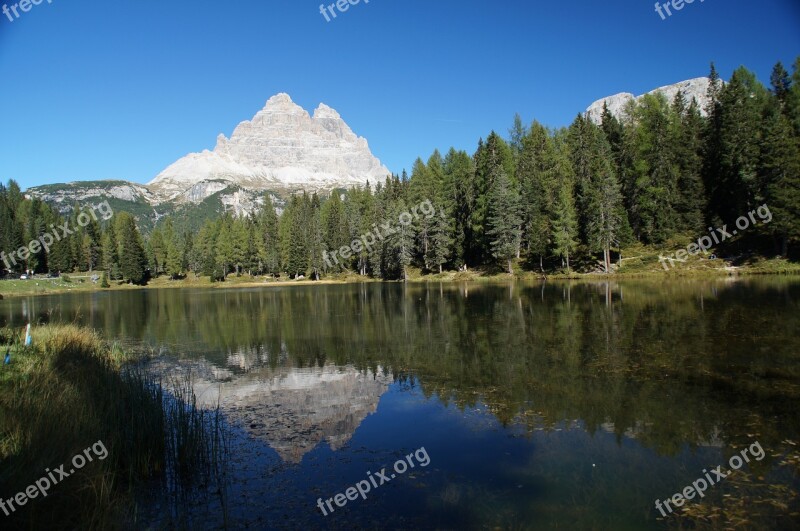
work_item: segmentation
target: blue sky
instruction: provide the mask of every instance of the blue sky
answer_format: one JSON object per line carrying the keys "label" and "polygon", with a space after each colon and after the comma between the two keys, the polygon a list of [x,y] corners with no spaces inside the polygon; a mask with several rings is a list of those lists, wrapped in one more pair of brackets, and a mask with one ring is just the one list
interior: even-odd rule
{"label": "blue sky", "polygon": [[[271,95],[284,91],[310,112],[322,101],[339,111],[356,133],[367,138],[374,153],[395,173],[411,167],[414,159],[451,146],[473,152],[478,139],[494,129],[505,135],[518,111],[527,123],[535,118],[550,126],[564,126],[597,98],[623,91],[642,93],[666,84],[707,74],[712,59],[725,79],[741,63],[755,71],[765,84],[776,60],[789,66],[800,53],[800,3],[796,0],[697,0],[663,21],[655,11],[653,0],[584,1],[496,0],[372,0],[358,4],[328,23],[319,11],[320,0],[236,0],[227,2],[199,0],[45,0],[12,22],[0,13],[0,180],[15,179],[24,187],[77,180],[116,179],[146,182],[184,154],[214,147],[219,132],[229,136],[238,123],[253,116]],[[9,7],[20,0],[0,0]]]}

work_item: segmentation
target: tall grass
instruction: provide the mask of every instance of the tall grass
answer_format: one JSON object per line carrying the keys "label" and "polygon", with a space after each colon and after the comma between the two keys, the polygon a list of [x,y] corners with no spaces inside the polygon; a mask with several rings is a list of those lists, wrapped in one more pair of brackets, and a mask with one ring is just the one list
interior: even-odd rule
{"label": "tall grass", "polygon": [[222,476],[226,459],[226,441],[219,411],[210,412],[197,409],[189,381],[178,393],[171,393],[117,347],[107,345],[95,332],[73,326],[34,327],[32,348],[21,346],[18,334],[0,330],[0,341],[13,341],[12,364],[0,366],[0,496],[7,499],[45,475],[46,468],[54,469],[97,441],[102,441],[109,452],[105,460],[95,460],[51,488],[49,495],[31,500],[8,517],[0,512],[0,527],[104,529],[130,527],[135,513],[135,492],[139,486],[168,479],[174,488],[190,483],[199,473],[208,481]]}

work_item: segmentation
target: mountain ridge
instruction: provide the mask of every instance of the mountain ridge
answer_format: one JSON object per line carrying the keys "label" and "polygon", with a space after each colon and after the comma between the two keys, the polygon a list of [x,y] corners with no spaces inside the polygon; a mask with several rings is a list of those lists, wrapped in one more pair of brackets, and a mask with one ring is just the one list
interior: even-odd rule
{"label": "mountain ridge", "polygon": [[336,110],[322,103],[315,109],[313,116],[292,101],[287,93],[279,93],[269,99],[263,108],[250,119],[239,123],[229,138],[218,134],[215,149],[188,154],[166,168],[145,186],[161,201],[169,201],[181,197],[189,188],[210,180],[229,181],[251,190],[268,190],[297,187],[312,190],[321,190],[365,184],[369,181],[381,181],[391,173],[371,152],[366,139],[356,135]]}
{"label": "mountain ridge", "polygon": [[[229,137],[219,134],[214,149],[187,154],[168,166],[147,184],[116,180],[81,181],[32,187],[25,192],[30,197],[36,197],[54,206],[63,213],[68,213],[76,203],[110,201],[114,210],[126,210],[135,215],[141,229],[148,231],[164,216],[171,212],[181,213],[186,219],[185,225],[190,230],[198,227],[207,216],[231,212],[235,215],[251,215],[262,203],[268,193],[279,210],[290,194],[301,191],[330,191],[381,182],[391,173],[371,152],[367,140],[356,135],[336,110],[321,102],[312,114],[293,102],[287,93],[279,93],[268,99],[264,107],[249,120],[240,121]],[[670,101],[680,89],[688,102],[695,98],[704,113],[710,79],[701,77],[654,89],[646,94],[663,93]],[[615,116],[623,117],[628,104],[643,97],[624,92],[596,100],[584,112],[595,123],[599,124],[604,102]]]}
{"label": "mountain ridge", "polygon": [[709,101],[708,92],[711,83],[709,77],[699,77],[660,87],[639,96],[626,92],[615,94],[595,101],[584,111],[590,120],[597,124],[601,123],[603,105],[607,103],[610,113],[618,118],[624,118],[627,106],[633,101],[640,101],[645,95],[663,94],[670,104],[680,90],[687,104],[693,99],[697,101],[701,114],[706,115],[705,109]]}

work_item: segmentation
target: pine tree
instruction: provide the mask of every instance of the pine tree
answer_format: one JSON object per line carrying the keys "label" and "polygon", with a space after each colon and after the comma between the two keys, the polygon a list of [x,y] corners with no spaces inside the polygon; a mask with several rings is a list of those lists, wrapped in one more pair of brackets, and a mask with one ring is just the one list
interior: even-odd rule
{"label": "pine tree", "polygon": [[631,216],[631,221],[637,237],[649,243],[659,243],[665,241],[678,224],[678,216],[674,206],[678,186],[679,168],[676,162],[675,148],[670,138],[671,110],[662,94],[644,96],[635,110],[636,119],[638,126],[634,133],[635,159],[635,186]]}
{"label": "pine tree", "polygon": [[493,130],[488,136],[485,145],[481,140],[474,156],[475,164],[475,175],[471,192],[473,203],[471,210],[470,231],[468,242],[468,260],[477,263],[488,263],[491,256],[490,244],[487,232],[488,202],[489,192],[495,179],[503,172],[512,182],[516,182],[513,159],[510,148]]}
{"label": "pine tree", "polygon": [[[437,193],[437,184],[432,170],[418,157],[413,164],[411,175],[411,200],[417,204],[425,200],[435,200]],[[427,219],[422,219],[415,222],[415,232],[419,241],[418,247],[423,258],[427,256],[430,243],[431,220]],[[431,158],[432,164],[438,171],[441,176],[441,159],[437,150]]]}
{"label": "pine tree", "polygon": [[706,208],[706,197],[702,174],[703,168],[702,152],[703,146],[703,121],[696,100],[692,100],[687,108],[684,102],[683,95],[679,92],[676,96],[672,109],[672,122],[670,132],[672,149],[675,155],[675,160],[678,170],[676,197],[672,202],[678,215],[676,228],[682,232],[701,233],[704,228],[704,215]]}
{"label": "pine tree", "polygon": [[222,267],[217,261],[217,242],[221,220],[216,221],[207,220],[201,228],[197,235],[194,245],[191,257],[192,266],[194,270],[210,277],[212,282],[222,277]]}
{"label": "pine tree", "polygon": [[129,214],[125,212],[121,212],[117,216],[116,220],[120,243],[120,269],[122,276],[130,282],[136,284],[141,284],[146,279],[146,270],[147,260],[145,254],[143,245],[133,217]]}
{"label": "pine tree", "polygon": [[296,195],[291,198],[290,206],[284,214],[288,222],[287,247],[287,258],[286,269],[291,278],[306,274],[308,267],[309,252],[307,243],[306,218],[306,214],[305,203],[307,199],[305,195],[302,198]]}
{"label": "pine tree", "polygon": [[[341,198],[339,192],[333,191],[329,199],[323,205],[321,209],[321,215],[323,235],[324,247],[327,252],[337,251],[348,243],[349,235],[349,230]],[[342,263],[332,258],[328,258],[324,265],[327,270],[329,268],[336,272],[343,271],[344,267]]]}
{"label": "pine tree", "polygon": [[465,263],[466,240],[469,228],[470,210],[469,192],[471,179],[474,174],[474,169],[471,158],[465,151],[457,151],[452,147],[445,158],[443,167],[442,200],[442,207],[445,213],[445,218],[448,223],[448,240],[450,244],[450,264],[456,269],[463,267]]}
{"label": "pine tree", "polygon": [[[391,254],[389,261],[390,268],[397,270],[401,279],[407,281],[409,278],[408,270],[412,262],[414,255],[416,233],[413,223],[408,223],[398,222],[393,233],[388,236],[387,240]],[[394,202],[391,210],[394,214],[388,219],[397,220],[401,220],[401,214],[408,212],[408,207],[404,199],[402,198]]]}
{"label": "pine tree", "polygon": [[184,266],[183,264],[185,247],[183,239],[176,231],[172,230],[170,239],[165,242],[166,246],[165,266],[165,273],[173,280],[184,275]]}
{"label": "pine tree", "polygon": [[513,127],[509,130],[509,144],[513,157],[515,168],[518,167],[519,161],[523,148],[523,139],[528,135],[528,129],[524,124],[520,115],[516,112],[514,119]]}
{"label": "pine tree", "polygon": [[160,228],[155,228],[151,234],[148,242],[151,255],[150,257],[151,267],[156,277],[162,273],[164,269],[164,264],[166,260],[166,243],[162,232]]}
{"label": "pine tree", "polygon": [[778,62],[774,67],[770,78],[773,95],[780,101],[781,109],[785,105],[791,91],[791,78],[781,62]]}
{"label": "pine tree", "polygon": [[248,250],[249,246],[248,239],[248,232],[245,220],[239,217],[232,219],[231,226],[231,236],[230,240],[231,246],[231,262],[235,269],[236,277],[241,276],[242,270],[248,265]]}
{"label": "pine tree", "polygon": [[103,263],[105,268],[108,273],[108,277],[112,280],[117,280],[120,274],[119,253],[119,246],[117,240],[115,227],[115,223],[110,223],[102,238],[102,247]]}
{"label": "pine tree", "polygon": [[757,81],[752,73],[743,68],[739,68],[734,72],[729,83],[721,90],[719,98],[719,138],[718,173],[710,191],[713,211],[725,222],[731,222],[750,209],[757,202],[758,188],[757,170],[759,155],[759,135],[761,128],[761,116],[768,94],[765,88]]}
{"label": "pine tree", "polygon": [[[101,249],[101,230],[97,221],[91,220],[84,228],[82,238],[82,252],[88,271],[93,271],[100,263],[102,258]],[[90,213],[83,211],[88,215]]]}
{"label": "pine tree", "polygon": [[772,215],[772,220],[766,228],[779,239],[779,253],[784,257],[788,255],[790,242],[800,240],[800,163],[800,145],[794,135],[789,119],[781,112],[780,103],[777,97],[773,97],[765,112],[759,162],[759,172],[764,199]]}
{"label": "pine tree", "polygon": [[314,280],[319,280],[324,269],[323,256],[324,249],[321,210],[321,204],[318,196],[315,192],[311,199],[311,207],[309,223],[309,266],[311,271],[311,275]]}
{"label": "pine tree", "polygon": [[528,134],[524,139],[518,167],[518,175],[524,207],[522,211],[524,232],[523,237],[529,258],[538,257],[540,271],[544,270],[543,260],[549,249],[551,236],[550,217],[553,201],[553,181],[556,159],[554,143],[547,129],[538,122],[534,122]]}
{"label": "pine tree", "polygon": [[216,242],[216,255],[215,262],[220,266],[220,270],[222,281],[226,278],[234,265],[236,257],[233,228],[233,220],[230,215],[226,213],[220,221],[220,228],[217,235]]}
{"label": "pine tree", "polygon": [[571,177],[564,178],[562,177],[557,184],[557,189],[551,224],[553,232],[552,237],[555,254],[562,257],[565,261],[567,273],[570,273],[570,256],[577,247],[577,239],[578,230],[574,196],[574,186]]}
{"label": "pine tree", "polygon": [[493,257],[506,265],[509,274],[513,274],[512,260],[517,254],[521,237],[521,229],[522,221],[520,213],[519,196],[512,182],[502,171],[493,182],[488,205],[487,234],[490,239],[491,252]]}
{"label": "pine tree", "polygon": [[259,257],[263,264],[264,270],[269,274],[274,276],[279,274],[281,269],[279,230],[279,224],[277,215],[273,204],[271,198],[267,195],[263,206],[260,212],[258,220],[258,228],[260,236],[257,242],[257,246]]}

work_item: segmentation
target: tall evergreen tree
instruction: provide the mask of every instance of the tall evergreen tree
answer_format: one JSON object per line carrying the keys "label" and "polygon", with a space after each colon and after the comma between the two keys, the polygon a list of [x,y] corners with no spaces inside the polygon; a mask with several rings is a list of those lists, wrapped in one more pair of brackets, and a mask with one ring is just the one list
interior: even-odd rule
{"label": "tall evergreen tree", "polygon": [[493,257],[505,265],[509,274],[513,274],[512,260],[517,254],[520,245],[522,220],[520,213],[519,195],[513,184],[503,171],[493,181],[488,204],[487,233],[490,239],[490,246]]}
{"label": "tall evergreen tree", "polygon": [[281,267],[278,217],[273,203],[268,194],[258,216],[258,230],[260,237],[257,241],[257,250],[259,259],[263,266],[263,270],[267,273],[274,276],[280,273]]}
{"label": "tall evergreen tree", "polygon": [[765,111],[760,152],[759,171],[762,181],[760,187],[763,191],[763,198],[774,218],[766,229],[778,238],[778,251],[784,257],[788,255],[790,241],[800,241],[800,145],[793,133],[793,129],[789,120],[781,111],[779,99],[775,96]]}
{"label": "tall evergreen tree", "polygon": [[699,233],[704,231],[704,215],[706,207],[706,197],[702,174],[703,168],[702,152],[703,148],[703,121],[696,100],[692,100],[687,107],[682,93],[678,92],[673,103],[671,116],[672,122],[670,132],[672,150],[675,156],[675,162],[678,169],[678,178],[675,198],[673,202],[677,214],[676,229],[685,232]]}
{"label": "tall evergreen tree", "polygon": [[146,269],[147,261],[144,250],[144,247],[133,216],[125,212],[120,212],[116,218],[116,229],[119,233],[120,249],[120,269],[122,276],[130,282],[136,284],[141,284],[146,279]]}
{"label": "tall evergreen tree", "polygon": [[563,258],[568,274],[570,271],[570,257],[577,247],[578,226],[574,198],[574,185],[571,177],[562,178],[557,183],[557,188],[551,222],[552,230],[553,249],[555,254]]}
{"label": "tall evergreen tree", "polygon": [[115,223],[110,222],[102,238],[102,247],[103,263],[108,275],[108,279],[112,280],[116,280],[120,278],[119,246],[116,235]]}
{"label": "tall evergreen tree", "polygon": [[554,142],[546,128],[538,122],[534,122],[524,140],[517,171],[523,202],[522,209],[525,247],[531,258],[538,257],[540,271],[544,270],[543,259],[549,250],[551,234],[550,218],[553,204],[554,174],[556,167],[556,156]]}
{"label": "tall evergreen tree", "polygon": [[457,151],[452,147],[445,158],[444,163],[442,205],[448,225],[449,234],[448,238],[451,247],[450,262],[454,269],[461,268],[465,263],[466,241],[469,228],[470,212],[470,182],[474,173],[474,169],[471,157],[465,151]]}

